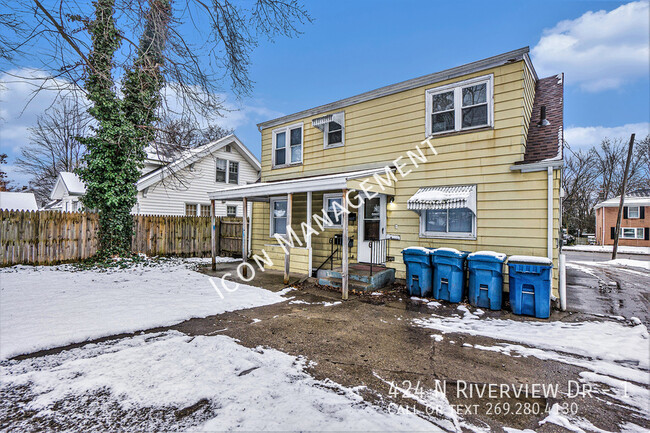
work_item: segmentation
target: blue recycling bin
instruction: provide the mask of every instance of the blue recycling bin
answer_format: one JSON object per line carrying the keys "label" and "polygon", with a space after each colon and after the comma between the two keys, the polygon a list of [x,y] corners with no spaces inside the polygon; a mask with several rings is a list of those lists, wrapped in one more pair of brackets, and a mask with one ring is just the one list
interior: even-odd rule
{"label": "blue recycling bin", "polygon": [[470,304],[477,307],[488,308],[492,310],[500,310],[502,306],[503,276],[503,265],[506,259],[506,255],[502,253],[497,253],[490,251],[480,251],[468,255],[467,264],[469,273],[468,294]]}
{"label": "blue recycling bin", "polygon": [[407,282],[407,287],[408,291],[411,296],[430,296],[432,285],[432,272],[430,258],[431,250],[421,247],[410,247],[402,250],[403,260],[406,266]]}
{"label": "blue recycling bin", "polygon": [[548,318],[550,314],[551,281],[552,263],[549,259],[544,257],[522,256],[512,256],[508,259],[509,277],[509,299],[512,311],[518,315],[524,315],[533,316],[539,318]]}
{"label": "blue recycling bin", "polygon": [[465,280],[465,259],[469,253],[450,248],[437,248],[432,254],[431,259],[433,270],[433,296],[435,299],[444,300],[455,303],[461,302],[464,296]]}

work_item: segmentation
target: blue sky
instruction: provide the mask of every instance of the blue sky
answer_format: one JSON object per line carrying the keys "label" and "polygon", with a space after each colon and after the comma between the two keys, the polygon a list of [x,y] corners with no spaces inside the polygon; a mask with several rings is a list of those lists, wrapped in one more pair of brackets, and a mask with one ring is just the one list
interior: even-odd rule
{"label": "blue sky", "polygon": [[[228,114],[221,123],[236,129],[236,133],[256,156],[260,154],[260,137],[256,123],[390,84],[480,59],[525,46],[530,46],[533,62],[541,77],[565,71],[565,137],[574,149],[598,143],[603,136],[647,135],[650,112],[648,2],[572,1],[501,1],[497,2],[471,1],[456,2],[364,0],[356,1],[331,0],[307,2],[307,8],[315,22],[301,26],[302,34],[293,38],[279,38],[274,42],[262,40],[251,56],[251,77],[255,83],[251,97],[238,101],[230,96],[229,103],[240,111]],[[26,131],[48,100],[41,97],[19,116],[25,98],[19,87],[14,82],[0,96],[5,122],[0,128],[3,152],[10,154],[9,175],[19,182],[26,180],[11,167],[14,155],[28,140]]]}

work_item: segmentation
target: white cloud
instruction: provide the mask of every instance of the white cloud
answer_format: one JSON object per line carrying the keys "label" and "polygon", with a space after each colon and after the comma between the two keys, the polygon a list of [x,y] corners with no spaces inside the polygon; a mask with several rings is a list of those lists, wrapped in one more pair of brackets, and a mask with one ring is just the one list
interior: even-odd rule
{"label": "white cloud", "polygon": [[649,1],[639,1],[623,5],[609,12],[603,10],[587,12],[577,19],[561,21],[555,27],[545,30],[540,40],[531,52],[535,65],[541,77],[565,71],[568,84],[579,84],[582,89],[592,92],[619,88],[626,83],[642,77],[647,77],[650,64],[650,47],[648,39],[650,32],[649,13]]}
{"label": "white cloud", "polygon": [[636,123],[613,127],[594,126],[586,127],[569,127],[564,130],[564,138],[572,150],[576,151],[580,149],[587,149],[592,146],[597,145],[606,137],[611,139],[620,138],[628,141],[631,133],[635,133],[637,139],[643,138],[650,133],[650,123],[647,122],[643,123]]}

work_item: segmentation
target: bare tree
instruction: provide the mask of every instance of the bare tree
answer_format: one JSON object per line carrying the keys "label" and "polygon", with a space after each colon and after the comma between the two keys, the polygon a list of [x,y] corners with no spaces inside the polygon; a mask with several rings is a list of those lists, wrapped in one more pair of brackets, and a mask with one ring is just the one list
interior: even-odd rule
{"label": "bare tree", "polygon": [[177,156],[186,150],[208,143],[218,140],[234,132],[232,129],[228,129],[215,124],[209,124],[203,127],[200,123],[191,117],[177,118],[178,117],[165,116],[159,123],[157,128],[154,146],[154,151],[159,155],[169,159]]}
{"label": "bare tree", "polygon": [[[605,200],[620,195],[622,187],[626,161],[627,157],[627,144],[624,139],[620,138],[614,139],[604,138],[599,147],[592,147],[591,152],[595,166],[599,176],[598,189],[599,200]],[[640,187],[643,183],[642,167],[640,155],[637,151],[630,165],[628,177],[628,190],[632,190]]]}
{"label": "bare tree", "polygon": [[584,151],[573,152],[568,145],[565,145],[565,155],[567,155],[563,172],[563,185],[565,192],[562,204],[563,216],[562,220],[566,227],[580,235],[585,231],[590,231],[594,229],[593,208],[597,198],[596,189],[598,176],[598,172],[595,168],[594,160],[595,158],[592,152],[582,152]]}
{"label": "bare tree", "polygon": [[38,117],[36,125],[30,129],[30,144],[21,150],[21,156],[17,158],[16,163],[20,171],[31,176],[30,186],[33,190],[38,201],[42,203],[46,202],[59,172],[64,171],[72,172],[80,166],[82,157],[85,151],[84,146],[79,142],[79,138],[87,134],[92,120],[79,100],[72,98],[67,98],[62,100]]}
{"label": "bare tree", "polygon": [[650,188],[650,134],[645,137],[636,144],[636,151],[638,156],[639,161],[640,183],[640,187]]}

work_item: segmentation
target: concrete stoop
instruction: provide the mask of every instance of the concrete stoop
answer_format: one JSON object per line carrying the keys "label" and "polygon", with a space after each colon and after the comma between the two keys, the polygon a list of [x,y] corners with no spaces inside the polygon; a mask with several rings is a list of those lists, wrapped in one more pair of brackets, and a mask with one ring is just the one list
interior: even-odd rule
{"label": "concrete stoop", "polygon": [[[382,288],[391,284],[395,281],[395,269],[377,266],[373,266],[373,271],[371,277],[368,265],[355,264],[349,266],[349,289],[360,291],[371,291]],[[342,277],[341,268],[337,268],[332,270],[324,269],[319,270],[317,274],[317,280],[318,284],[339,288],[342,286]]]}

